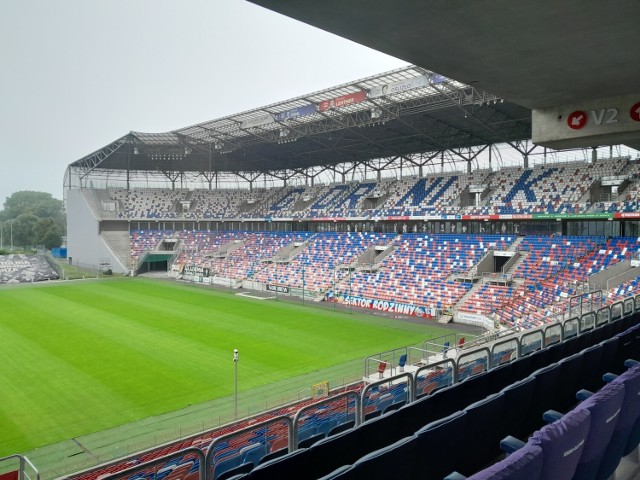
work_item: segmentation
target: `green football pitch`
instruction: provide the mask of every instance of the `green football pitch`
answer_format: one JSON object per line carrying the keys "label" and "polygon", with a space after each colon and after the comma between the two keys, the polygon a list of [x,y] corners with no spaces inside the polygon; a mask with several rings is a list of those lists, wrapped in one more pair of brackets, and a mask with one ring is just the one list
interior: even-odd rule
{"label": "green football pitch", "polygon": [[[229,415],[235,390],[233,350],[239,349],[238,390],[244,414],[253,404],[265,406],[265,395],[302,390],[335,374],[362,376],[365,356],[398,347],[416,344],[448,332],[422,322],[412,322],[289,302],[244,298],[228,292],[188,284],[137,278],[93,281],[0,288],[0,456],[27,451],[76,438],[88,438],[95,433],[199,405],[224,404]],[[127,431],[124,438],[135,436],[135,432]],[[277,385],[276,392],[268,389],[267,385]],[[351,371],[340,370],[346,364]]]}

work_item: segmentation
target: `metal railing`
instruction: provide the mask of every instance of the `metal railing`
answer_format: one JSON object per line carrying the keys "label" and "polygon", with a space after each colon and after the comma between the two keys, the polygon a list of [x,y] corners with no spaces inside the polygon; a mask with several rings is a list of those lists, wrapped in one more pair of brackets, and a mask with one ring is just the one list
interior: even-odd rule
{"label": "metal railing", "polygon": [[198,480],[205,480],[206,476],[205,463],[205,456],[202,450],[194,447],[190,447],[149,461],[120,471],[103,476],[101,476],[101,480],[111,480],[123,478],[162,478],[169,475],[173,479],[186,478],[191,470],[198,472]]}
{"label": "metal railing", "polygon": [[28,458],[22,455],[16,454],[0,458],[0,474],[14,472],[15,472],[17,480],[40,480],[40,474],[36,467],[31,462]]}

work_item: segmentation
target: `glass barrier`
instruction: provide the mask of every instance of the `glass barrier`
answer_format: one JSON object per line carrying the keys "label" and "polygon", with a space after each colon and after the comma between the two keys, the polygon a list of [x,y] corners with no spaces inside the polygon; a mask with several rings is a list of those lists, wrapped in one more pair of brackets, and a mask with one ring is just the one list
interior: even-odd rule
{"label": "glass barrier", "polygon": [[544,330],[544,343],[545,347],[556,344],[561,342],[562,338],[562,334],[563,330],[562,323],[557,323],[548,326]]}
{"label": "glass barrier", "polygon": [[490,369],[500,365],[508,363],[517,358],[519,353],[519,342],[517,338],[513,338],[497,342],[491,347],[491,360]]}
{"label": "glass barrier", "polygon": [[597,313],[597,317],[596,326],[600,326],[610,322],[611,316],[611,312],[609,308],[608,307],[604,307],[600,309],[599,309]]}
{"label": "glass barrier", "polygon": [[363,422],[376,416],[380,416],[387,411],[399,408],[403,405],[415,399],[415,386],[413,373],[408,372],[404,372],[386,379],[380,380],[367,384],[362,391],[361,396],[361,417]]}
{"label": "glass barrier", "polygon": [[190,447],[117,472],[99,477],[103,480],[127,479],[132,478],[143,478],[147,480],[160,480],[166,477],[176,480],[205,480],[205,455],[201,449],[194,447]]}
{"label": "glass barrier", "polygon": [[529,332],[522,335],[520,339],[520,356],[525,356],[530,354],[535,351],[542,349],[544,344],[544,332],[540,330]]}
{"label": "glass barrier", "polygon": [[436,391],[454,384],[458,382],[457,373],[457,367],[456,362],[452,359],[445,359],[430,365],[424,365],[418,368],[414,376],[416,399],[430,394]]}
{"label": "glass barrier", "polygon": [[280,416],[265,421],[215,438],[208,448],[205,457],[205,471],[208,478],[216,478],[225,471],[245,463],[258,464],[262,458],[269,454],[286,448],[290,451],[294,450],[293,435],[293,420],[287,416]]}
{"label": "glass barrier", "polygon": [[293,443],[296,449],[299,448],[300,442],[310,443],[330,435],[334,429],[344,429],[347,424],[348,428],[361,424],[361,399],[359,393],[355,390],[342,393],[322,400],[302,408],[297,412],[293,420]]}
{"label": "glass barrier", "polygon": [[595,329],[596,324],[596,315],[593,311],[585,314],[580,317],[580,333]]}
{"label": "glass barrier", "polygon": [[487,371],[490,367],[490,361],[491,355],[490,351],[486,346],[473,351],[464,353],[457,357],[457,371],[458,381],[461,381],[465,379]]}
{"label": "glass barrier", "polygon": [[629,298],[625,300],[624,301],[623,306],[624,316],[628,316],[633,314],[634,312],[635,307],[635,303],[633,298]]}
{"label": "glass barrier", "polygon": [[579,319],[574,317],[567,320],[563,325],[563,340],[565,340],[577,336],[579,332]]}
{"label": "glass barrier", "polygon": [[611,305],[611,321],[616,321],[621,319],[623,315],[623,307],[622,302],[618,302]]}

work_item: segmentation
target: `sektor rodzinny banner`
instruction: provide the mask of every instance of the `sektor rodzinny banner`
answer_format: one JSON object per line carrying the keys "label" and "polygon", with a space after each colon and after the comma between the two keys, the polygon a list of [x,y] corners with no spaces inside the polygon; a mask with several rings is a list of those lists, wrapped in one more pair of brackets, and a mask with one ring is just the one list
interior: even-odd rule
{"label": "sektor rodzinny banner", "polygon": [[[334,299],[338,304],[349,305],[361,308],[367,308],[379,311],[404,315],[421,317],[426,318],[433,318],[434,311],[426,307],[391,301],[372,299],[362,297],[347,295],[341,295]],[[328,300],[332,300],[330,297]]]}

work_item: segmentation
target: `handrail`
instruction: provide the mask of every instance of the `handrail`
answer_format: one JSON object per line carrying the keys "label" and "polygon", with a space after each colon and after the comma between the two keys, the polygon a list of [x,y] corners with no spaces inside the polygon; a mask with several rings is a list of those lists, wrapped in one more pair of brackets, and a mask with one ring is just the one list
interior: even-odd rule
{"label": "handrail", "polygon": [[[37,468],[33,464],[26,456],[18,454],[14,454],[4,457],[0,458],[0,463],[14,459],[17,459],[19,462],[19,480],[40,480],[40,474]],[[29,475],[25,467],[29,466],[35,474],[35,478],[33,479]]]}
{"label": "handrail", "polygon": [[[375,381],[366,385],[362,391],[361,396],[361,409],[364,409],[366,401],[366,396],[369,391],[376,387],[393,383],[400,383],[399,381],[405,378],[407,379],[407,383],[408,389],[407,394],[408,404],[415,398],[415,378],[413,373],[409,372],[404,372],[393,376]],[[364,418],[364,412],[361,410],[361,418]]]}
{"label": "handrail", "polygon": [[[100,480],[112,480],[124,478],[125,479],[131,478],[136,474],[146,471],[154,467],[160,467],[153,473],[156,473],[161,470],[171,461],[177,459],[182,459],[186,456],[193,455],[198,459],[198,472],[199,480],[205,480],[206,476],[205,463],[205,456],[202,450],[196,447],[189,447],[169,454],[120,471],[102,476]],[[147,476],[139,476],[142,478]],[[180,466],[178,464],[173,466]]]}

